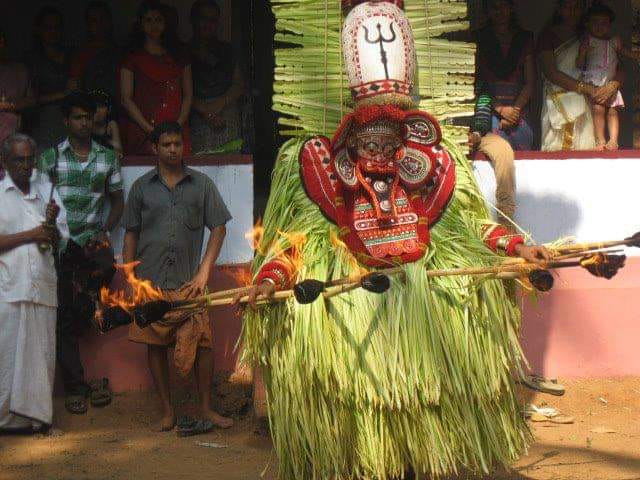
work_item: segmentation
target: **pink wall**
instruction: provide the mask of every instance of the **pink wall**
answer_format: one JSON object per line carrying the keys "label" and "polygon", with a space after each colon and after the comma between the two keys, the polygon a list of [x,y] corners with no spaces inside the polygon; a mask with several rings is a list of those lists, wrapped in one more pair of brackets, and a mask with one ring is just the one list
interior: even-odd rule
{"label": "pink wall", "polygon": [[[556,280],[555,288],[534,302],[524,298],[522,338],[523,347],[534,371],[552,377],[611,377],[629,375],[640,375],[640,356],[638,343],[640,339],[640,258],[628,258],[626,267],[612,280],[597,279],[581,269],[564,270]],[[82,341],[82,351],[88,379],[108,376],[115,391],[142,390],[152,387],[147,368],[145,346],[127,341],[127,328],[121,328],[106,335],[89,334]],[[217,371],[234,371],[238,354],[234,349],[241,327],[240,319],[231,308],[218,307],[210,311],[215,338],[215,367]],[[248,271],[247,265],[215,269],[209,289],[216,290],[238,286],[231,271]]]}
{"label": "pink wall", "polygon": [[[117,392],[131,390],[145,390],[152,387],[152,381],[147,368],[146,346],[128,341],[128,327],[121,327],[104,335],[98,335],[92,332],[85,335],[81,342],[81,351],[87,379],[106,377],[110,379],[111,387]],[[215,370],[228,372],[235,369],[237,354],[235,347],[241,328],[240,318],[231,307],[217,307],[209,312],[214,333]],[[249,265],[216,267],[211,277],[209,288],[213,291],[238,287],[238,282],[234,274],[249,271]]]}
{"label": "pink wall", "polygon": [[630,257],[625,267],[613,280],[597,279],[581,269],[564,270],[556,280],[556,286],[549,294],[545,294],[536,302],[524,301],[522,337],[524,349],[534,371],[550,377],[594,377],[640,375],[640,257]]}

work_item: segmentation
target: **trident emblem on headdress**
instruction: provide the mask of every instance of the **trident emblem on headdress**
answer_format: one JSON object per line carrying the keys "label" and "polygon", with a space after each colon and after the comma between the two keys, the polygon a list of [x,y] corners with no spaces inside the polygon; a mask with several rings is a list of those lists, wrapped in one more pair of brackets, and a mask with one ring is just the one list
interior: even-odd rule
{"label": "trident emblem on headdress", "polygon": [[378,36],[376,39],[370,39],[369,31],[366,26],[363,26],[365,33],[365,41],[370,44],[379,44],[381,57],[381,61],[383,65],[386,79],[389,80],[389,75],[387,63],[387,53],[384,48],[384,43],[393,43],[396,39],[396,34],[393,27],[393,22],[389,25],[391,36],[390,38],[385,38],[382,33],[382,28],[380,23],[377,24]]}

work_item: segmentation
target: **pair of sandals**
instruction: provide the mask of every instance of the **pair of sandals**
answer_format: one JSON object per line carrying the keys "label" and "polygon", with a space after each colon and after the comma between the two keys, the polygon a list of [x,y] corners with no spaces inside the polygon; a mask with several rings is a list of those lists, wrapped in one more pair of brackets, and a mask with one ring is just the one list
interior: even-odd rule
{"label": "pair of sandals", "polygon": [[619,147],[618,143],[609,141],[610,142],[596,141],[596,145],[595,150],[598,151],[616,151],[620,148]]}
{"label": "pair of sandals", "polygon": [[[90,402],[93,407],[103,407],[108,405],[111,403],[113,394],[109,386],[109,381],[106,377],[101,379],[94,380],[89,383],[89,388],[88,397]],[[72,394],[65,397],[65,407],[67,411],[73,414],[82,414],[86,413],[88,409],[87,402],[87,394]]]}
{"label": "pair of sandals", "polygon": [[544,393],[559,396],[565,395],[565,387],[558,383],[556,379],[546,379],[538,375],[526,375],[518,381],[518,382],[530,389]]}
{"label": "pair of sandals", "polygon": [[538,407],[533,404],[527,404],[524,411],[525,418],[533,422],[546,422],[556,424],[574,424],[574,417],[563,414],[553,407]]}
{"label": "pair of sandals", "polygon": [[177,437],[185,437],[203,434],[210,432],[216,427],[211,420],[205,419],[199,419],[189,416],[183,416],[178,419],[176,427]]}

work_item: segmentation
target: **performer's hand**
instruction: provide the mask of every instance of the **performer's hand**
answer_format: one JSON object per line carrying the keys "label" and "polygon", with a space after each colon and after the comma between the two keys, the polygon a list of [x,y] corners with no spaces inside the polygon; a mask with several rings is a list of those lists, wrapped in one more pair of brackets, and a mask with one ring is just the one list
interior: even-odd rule
{"label": "performer's hand", "polygon": [[187,298],[192,298],[196,296],[204,294],[208,283],[209,277],[209,272],[205,270],[199,270],[197,274],[187,283],[180,288],[180,292],[184,293]]}
{"label": "performer's hand", "polygon": [[247,302],[249,306],[253,309],[257,309],[257,305],[256,301],[259,296],[263,296],[267,298],[271,298],[275,292],[275,285],[270,282],[263,282],[259,285],[255,285],[247,292],[243,292],[239,293],[235,296],[233,301],[233,305],[238,305],[242,297],[246,295],[248,298]]}
{"label": "performer's hand", "polygon": [[516,245],[515,251],[518,256],[524,259],[529,262],[541,264],[548,262],[552,259],[552,255],[546,247],[533,245],[534,246],[529,246],[522,244]]}

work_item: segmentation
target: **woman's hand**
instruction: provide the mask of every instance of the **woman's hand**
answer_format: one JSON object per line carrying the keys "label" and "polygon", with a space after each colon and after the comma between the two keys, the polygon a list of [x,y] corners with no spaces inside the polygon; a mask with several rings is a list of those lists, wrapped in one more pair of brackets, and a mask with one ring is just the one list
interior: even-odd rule
{"label": "woman's hand", "polygon": [[601,87],[596,88],[594,93],[593,100],[598,104],[602,105],[607,104],[612,97],[616,94],[619,88],[619,83],[616,81],[612,81],[607,83]]}
{"label": "woman's hand", "polygon": [[503,106],[501,107],[497,107],[496,111],[500,114],[501,118],[505,120],[512,126],[516,125],[520,122],[521,111],[519,107],[511,106]]}

